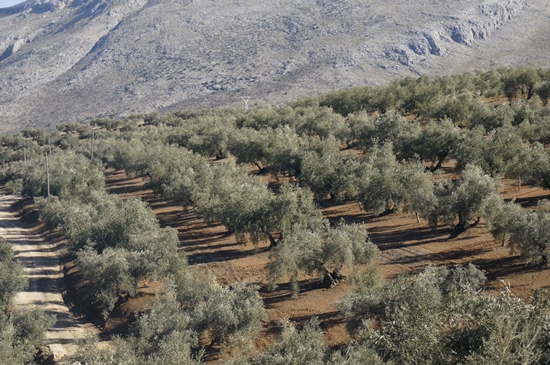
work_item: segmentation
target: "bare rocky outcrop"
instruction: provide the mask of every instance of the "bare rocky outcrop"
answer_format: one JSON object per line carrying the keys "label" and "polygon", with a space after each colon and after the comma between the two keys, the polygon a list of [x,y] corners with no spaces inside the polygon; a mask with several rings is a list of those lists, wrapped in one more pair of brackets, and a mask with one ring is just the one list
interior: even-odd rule
{"label": "bare rocky outcrop", "polygon": [[436,75],[493,67],[528,65],[542,67],[550,66],[548,41],[550,9],[546,0],[473,0],[469,1],[393,0],[317,0],[260,2],[249,0],[183,1],[162,0],[30,0],[13,8],[0,10],[0,127],[6,131],[32,125],[51,126],[60,122],[85,119],[95,115],[116,117],[141,112],[179,108],[239,104],[242,96],[251,96],[251,103],[280,103],[298,96],[316,94],[338,88],[385,82],[401,76],[429,73]]}

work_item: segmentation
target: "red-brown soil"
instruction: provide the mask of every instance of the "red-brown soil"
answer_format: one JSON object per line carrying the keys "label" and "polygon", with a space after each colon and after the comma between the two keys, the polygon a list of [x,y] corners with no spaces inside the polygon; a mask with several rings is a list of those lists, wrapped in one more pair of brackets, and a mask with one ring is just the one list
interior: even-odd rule
{"label": "red-brown soil", "polygon": [[[265,266],[269,259],[268,242],[256,246],[239,244],[234,235],[228,233],[222,225],[209,225],[195,215],[192,209],[185,211],[162,200],[150,190],[144,188],[143,179],[129,177],[122,171],[108,170],[106,176],[109,191],[125,197],[139,197],[148,203],[157,215],[162,226],[170,226],[178,230],[182,250],[186,253],[190,264],[198,266],[215,274],[220,284],[229,285],[243,280],[259,285],[268,315],[263,332],[256,344],[261,348],[272,342],[279,330],[279,320],[287,318],[301,325],[314,316],[318,318],[331,346],[338,346],[350,338],[345,328],[345,320],[333,305],[353,288],[345,280],[331,289],[322,288],[312,278],[302,278],[299,298],[292,299],[287,283],[282,283],[277,290],[270,292],[266,288],[267,280]],[[398,274],[416,272],[428,265],[460,265],[471,262],[486,271],[489,280],[486,287],[496,293],[508,284],[514,293],[528,300],[533,289],[550,286],[550,270],[530,264],[493,239],[483,222],[459,235],[442,226],[433,231],[424,220],[417,224],[414,214],[398,213],[377,217],[363,211],[357,202],[349,202],[344,204],[328,206],[322,209],[327,218],[336,220],[343,218],[349,221],[363,224],[373,242],[377,244],[381,252],[376,262],[386,279],[390,279]],[[520,191],[513,180],[503,180],[503,195],[505,199],[514,199],[528,209],[534,207],[539,199],[550,198],[549,191],[537,187],[523,186]],[[125,304],[137,310],[140,306],[130,303]],[[450,176],[453,170],[447,165],[446,170]],[[210,360],[218,356],[214,353]]]}

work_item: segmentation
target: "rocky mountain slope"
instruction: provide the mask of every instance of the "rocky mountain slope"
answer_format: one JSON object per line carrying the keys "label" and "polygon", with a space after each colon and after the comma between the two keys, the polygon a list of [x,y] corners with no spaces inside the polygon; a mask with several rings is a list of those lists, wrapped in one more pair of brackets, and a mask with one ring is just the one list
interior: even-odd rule
{"label": "rocky mountain slope", "polygon": [[0,130],[13,130],[32,125],[43,126],[95,116],[122,116],[132,113],[188,107],[227,105],[242,105],[241,97],[250,97],[250,104],[280,103],[300,95],[316,94],[338,88],[386,82],[400,76],[426,74],[436,75],[502,66],[523,66],[550,67],[550,7],[547,0],[272,0],[268,2],[244,0],[28,0],[20,5],[0,10]]}

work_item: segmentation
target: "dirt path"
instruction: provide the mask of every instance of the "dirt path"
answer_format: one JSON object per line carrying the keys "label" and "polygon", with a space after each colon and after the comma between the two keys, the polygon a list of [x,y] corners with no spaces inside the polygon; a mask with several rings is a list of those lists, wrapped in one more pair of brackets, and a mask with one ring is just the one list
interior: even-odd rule
{"label": "dirt path", "polygon": [[29,279],[29,285],[26,290],[17,294],[15,302],[20,309],[38,308],[48,314],[54,315],[57,320],[54,326],[46,332],[45,344],[50,350],[54,356],[54,360],[59,364],[70,363],[71,357],[76,353],[77,347],[76,342],[88,336],[99,335],[98,330],[91,324],[85,323],[74,316],[68,309],[63,300],[61,293],[63,282],[63,271],[60,262],[60,244],[56,245],[44,242],[40,234],[26,227],[10,210],[11,205],[21,198],[16,195],[0,195],[0,236],[6,239],[11,243],[16,258],[20,260]]}

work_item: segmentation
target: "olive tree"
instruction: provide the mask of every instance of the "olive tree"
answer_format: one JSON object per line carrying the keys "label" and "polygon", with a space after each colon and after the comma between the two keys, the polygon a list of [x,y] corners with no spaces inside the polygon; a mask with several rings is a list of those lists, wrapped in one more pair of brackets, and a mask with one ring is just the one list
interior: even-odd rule
{"label": "olive tree", "polygon": [[432,174],[425,170],[425,165],[419,161],[416,162],[412,161],[399,166],[399,170],[400,184],[402,188],[401,203],[403,212],[414,212],[416,216],[417,222],[419,222],[419,216],[428,217],[434,207],[436,200],[434,192],[434,185],[432,181]]}
{"label": "olive tree", "polygon": [[445,161],[452,156],[462,133],[460,129],[454,125],[450,119],[441,119],[436,121],[429,121],[418,140],[416,150],[420,157],[431,162],[431,167],[432,171],[439,169]]}
{"label": "olive tree", "polygon": [[537,83],[540,82],[540,76],[537,70],[532,68],[518,68],[518,69],[508,74],[503,80],[504,91],[507,97],[511,99],[511,98],[519,96],[529,99],[533,96]]}
{"label": "olive tree", "polygon": [[262,300],[258,292],[258,286],[250,285],[245,282],[233,284],[229,287],[219,285],[214,276],[196,268],[190,267],[185,264],[178,264],[172,275],[168,276],[168,286],[174,288],[178,307],[190,317],[189,327],[203,337],[207,337],[215,345],[248,346],[261,328],[266,315]]}
{"label": "olive tree", "polygon": [[357,161],[353,159],[344,160],[339,148],[337,141],[331,138],[318,143],[311,143],[309,147],[300,154],[300,172],[299,179],[300,185],[309,188],[315,195],[318,200],[323,200],[328,196],[334,201],[342,201],[347,198],[354,198],[357,194],[357,181],[356,177]]}
{"label": "olive tree", "polygon": [[223,116],[212,114],[206,114],[191,119],[171,133],[168,137],[167,142],[176,144],[197,153],[207,156],[215,157],[217,159],[221,159],[227,157],[231,136],[234,132],[234,127],[235,119],[232,115]]}
{"label": "olive tree", "polygon": [[27,138],[31,138],[34,141],[39,145],[45,145],[48,141],[47,137],[47,133],[45,129],[43,128],[26,128],[26,129],[22,131],[22,135]]}
{"label": "olive tree", "polygon": [[439,222],[449,225],[452,229],[465,230],[476,224],[483,218],[490,220],[497,214],[502,203],[502,199],[499,194],[499,184],[488,175],[483,173],[480,167],[472,165],[467,165],[459,179],[455,180],[442,180],[436,183],[434,192],[436,197],[436,203],[429,217],[430,224],[435,228]]}
{"label": "olive tree", "polygon": [[365,156],[356,170],[359,189],[359,200],[365,210],[373,210],[375,215],[402,210],[413,211],[418,214],[427,215],[433,203],[433,186],[430,180],[430,173],[425,172],[425,166],[420,162],[411,161],[402,164],[397,161],[390,143],[380,148],[374,148]]}
{"label": "olive tree", "polygon": [[295,108],[296,114],[299,116],[297,125],[294,128],[299,135],[318,136],[322,139],[333,137],[342,142],[346,142],[348,140],[350,132],[348,125],[346,124],[342,115],[334,113],[332,109],[324,106],[312,105],[308,107],[299,107]]}
{"label": "olive tree", "polygon": [[80,273],[88,285],[87,297],[100,306],[104,316],[108,316],[119,299],[136,296],[140,281],[169,275],[174,264],[173,259],[178,257],[177,248],[179,242],[176,231],[172,229],[161,230],[144,232],[138,236],[132,236],[126,244],[106,248],[100,252],[96,251],[92,242],[82,250],[78,251],[76,263],[80,269]]}
{"label": "olive tree", "polygon": [[539,202],[537,209],[533,211],[525,211],[519,206],[513,203],[506,204],[494,220],[492,232],[495,237],[507,243],[512,251],[519,251],[526,258],[531,260],[535,263],[544,265],[548,265],[550,257],[550,203],[545,200]]}
{"label": "olive tree", "polygon": [[476,127],[464,134],[458,142],[457,146],[453,153],[453,157],[456,158],[458,167],[461,168],[469,164],[473,164],[479,166],[487,173],[493,176],[499,175],[503,175],[510,171],[517,162],[519,156],[524,148],[522,140],[516,129],[509,124],[486,132],[483,127]]}
{"label": "olive tree", "polygon": [[22,267],[19,262],[14,260],[14,256],[11,245],[8,241],[2,239],[0,242],[0,311],[6,310],[11,300],[16,293],[26,287],[27,281],[24,276]]}
{"label": "olive tree", "polygon": [[[48,162],[50,194],[66,199],[79,199],[84,198],[93,191],[103,191],[104,187],[104,181],[103,170],[101,166],[93,164],[84,156],[69,152],[70,153],[56,154],[50,157]],[[25,180],[22,193],[32,196],[47,196],[48,192],[47,183],[48,178],[45,159],[37,160]]]}
{"label": "olive tree", "polygon": [[246,354],[239,356],[228,363],[228,365],[301,365],[305,364],[316,365],[345,365],[362,364],[381,365],[385,363],[377,356],[374,350],[358,346],[355,344],[347,344],[342,350],[331,350],[325,338],[318,319],[314,317],[305,324],[301,330],[298,330],[294,324],[287,320],[283,321],[280,325],[282,328],[282,333],[276,342],[266,349],[258,353]]}
{"label": "olive tree", "polygon": [[365,210],[373,210],[375,215],[379,215],[386,212],[399,210],[398,206],[401,196],[401,187],[399,183],[399,178],[397,170],[397,162],[395,156],[392,151],[392,145],[388,144],[381,148],[373,148],[368,155],[363,158],[358,169],[359,189],[359,200]]}
{"label": "olive tree", "polygon": [[213,166],[213,176],[210,185],[198,199],[196,207],[198,213],[208,221],[219,221],[231,232],[236,233],[239,240],[244,242],[247,234],[255,245],[261,240],[267,238],[273,248],[279,241],[275,238],[290,230],[292,222],[306,222],[319,216],[320,213],[314,204],[312,195],[309,191],[290,184],[282,185],[278,195],[274,194],[263,180],[256,176],[249,176],[246,168],[240,167],[230,163]]}
{"label": "olive tree", "polygon": [[325,285],[329,287],[342,277],[342,270],[344,266],[357,271],[360,264],[371,264],[378,252],[377,248],[368,238],[367,232],[358,225],[349,225],[342,222],[332,229],[327,221],[319,222],[318,227],[306,227],[296,224],[271,253],[268,266],[270,282],[272,288],[276,287],[276,282],[284,278],[290,277],[292,291],[296,296],[299,289],[297,285],[298,275],[303,274],[310,276],[317,276]]}
{"label": "olive tree", "polygon": [[198,365],[203,364],[202,353],[199,348],[198,334],[189,327],[191,319],[188,313],[181,311],[178,304],[173,289],[158,297],[150,310],[140,315],[129,331],[128,338],[114,337],[113,346],[98,350],[96,341],[88,341],[80,350],[78,357],[79,364],[92,365],[152,365],[160,363],[170,365]]}
{"label": "olive tree", "polygon": [[46,316],[43,312],[36,310],[31,310],[26,312],[12,311],[0,311],[0,354],[2,361],[8,364],[19,365],[33,364],[39,348],[43,342],[45,331],[52,326],[55,322],[54,316]]}
{"label": "olive tree", "polygon": [[472,265],[450,268],[429,266],[416,276],[401,276],[382,286],[364,289],[360,288],[344,297],[338,307],[355,321],[367,318],[373,319],[362,322],[361,329],[356,347],[372,349],[386,362],[409,364],[479,364],[483,363],[496,364],[518,363],[527,364],[543,363],[550,353],[547,343],[550,333],[547,325],[548,307],[544,300],[535,300],[535,304],[528,304],[513,295],[505,288],[498,297],[483,291],[482,286],[486,279],[484,273]]}
{"label": "olive tree", "polygon": [[288,126],[280,126],[274,129],[270,128],[259,129],[241,128],[233,133],[229,146],[230,153],[237,158],[238,163],[247,163],[254,164],[258,169],[260,173],[264,173],[270,170],[275,174],[285,172],[291,172],[297,168],[295,167],[299,152],[302,148],[302,139]]}
{"label": "olive tree", "polygon": [[80,270],[80,274],[86,284],[86,296],[102,310],[104,316],[107,316],[119,300],[134,296],[138,290],[140,281],[170,275],[176,270],[174,261],[178,258],[177,249],[179,242],[176,231],[172,229],[161,229],[154,213],[142,201],[135,199],[122,200],[115,196],[95,193],[85,202],[59,200],[57,197],[49,199],[37,199],[37,205],[41,212],[41,218],[50,228],[60,228],[69,241],[69,250],[76,255],[76,263]]}
{"label": "olive tree", "polygon": [[364,150],[368,150],[375,146],[381,146],[390,142],[393,143],[394,152],[401,157],[405,158],[413,156],[414,150],[414,146],[417,140],[420,136],[420,127],[418,121],[411,121],[392,110],[384,114],[372,117],[365,114],[359,114],[353,117],[351,121],[353,135],[356,140],[359,147]]}
{"label": "olive tree", "polygon": [[197,197],[205,187],[209,185],[212,178],[212,173],[209,162],[206,158],[199,156],[184,148],[172,145],[168,146],[156,146],[148,149],[149,154],[146,158],[145,177],[149,179],[147,185],[166,199],[174,202],[186,208],[192,206],[196,203]]}

